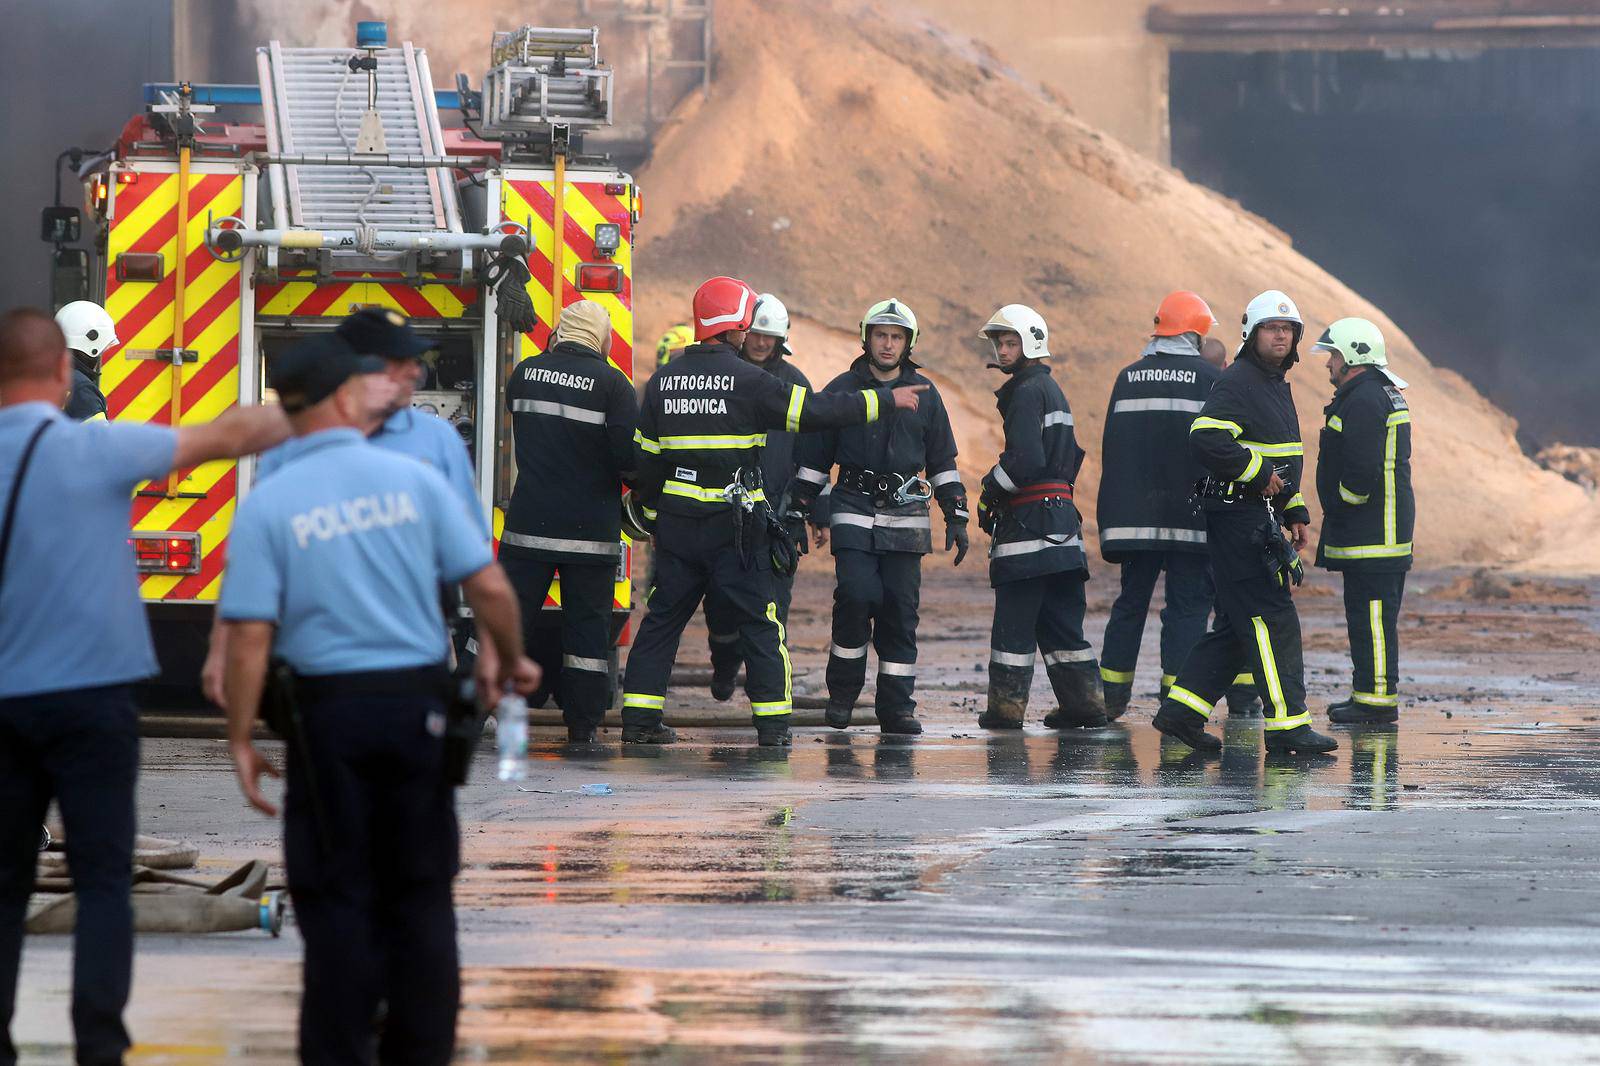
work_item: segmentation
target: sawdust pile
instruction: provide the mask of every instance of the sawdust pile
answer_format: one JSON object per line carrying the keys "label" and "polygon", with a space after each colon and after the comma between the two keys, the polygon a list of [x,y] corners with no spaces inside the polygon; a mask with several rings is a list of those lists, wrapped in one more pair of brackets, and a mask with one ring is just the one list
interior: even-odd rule
{"label": "sawdust pile", "polygon": [[[1394,366],[1412,382],[1420,565],[1480,564],[1600,570],[1600,539],[1572,535],[1600,513],[1584,489],[1524,457],[1514,442],[1514,423],[1456,374],[1432,365],[1381,311],[1292,249],[1286,237],[1262,220],[1120,145],[1074,117],[1063,100],[1008,71],[999,55],[928,22],[894,16],[845,0],[722,0],[717,9],[717,69],[711,96],[686,103],[641,176],[648,209],[640,236],[637,331],[641,346],[686,315],[689,293],[707,275],[730,272],[783,296],[795,316],[798,363],[819,385],[844,366],[857,348],[854,325],[870,302],[893,294],[912,304],[924,327],[918,352],[952,408],[966,473],[976,476],[992,462],[998,445],[991,392],[1001,381],[985,370],[975,332],[997,305],[1018,300],[1038,307],[1050,323],[1058,375],[1076,411],[1079,436],[1090,452],[1078,495],[1092,529],[1100,434],[1113,375],[1140,351],[1159,297],[1173,288],[1196,288],[1212,303],[1231,349],[1244,302],[1265,287],[1283,288],[1298,301],[1313,338],[1329,320],[1364,315],[1385,329]],[[1320,360],[1306,361],[1293,373],[1311,462],[1329,388]]]}

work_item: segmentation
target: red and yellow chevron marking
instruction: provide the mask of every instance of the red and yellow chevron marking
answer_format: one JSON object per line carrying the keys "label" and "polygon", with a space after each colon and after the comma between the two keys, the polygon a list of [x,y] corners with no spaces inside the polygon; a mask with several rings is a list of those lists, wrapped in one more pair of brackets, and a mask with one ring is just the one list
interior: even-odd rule
{"label": "red and yellow chevron marking", "polygon": [[[312,281],[289,281],[259,285],[256,289],[256,314],[266,316],[293,316],[342,317],[362,307],[382,305],[410,318],[454,319],[462,317],[466,308],[476,303],[479,297],[477,288],[438,284],[413,286],[400,282],[384,282],[384,274],[364,273],[350,279],[319,285]],[[307,277],[315,277],[314,272],[298,272]]]}
{"label": "red and yellow chevron marking", "polygon": [[[611,362],[632,380],[633,321],[632,308],[632,212],[626,196],[607,193],[603,182],[567,182],[564,190],[563,275],[565,279],[563,306],[585,299],[600,303],[609,312],[612,328]],[[532,276],[526,287],[539,323],[520,339],[519,358],[535,356],[546,348],[559,315],[553,301],[554,231],[554,180],[510,178],[502,183],[502,218],[529,226],[533,247],[526,259]],[[575,287],[578,264],[602,261],[595,255],[593,236],[595,226],[603,222],[617,223],[621,229],[621,243],[611,261],[623,268],[622,292],[616,293],[581,292]],[[627,611],[631,606],[631,582],[626,577],[614,586],[614,610]],[[559,605],[559,579],[552,583],[547,605]],[[494,528],[497,549],[504,516],[496,508]],[[631,551],[629,547],[623,574],[631,574]]]}
{"label": "red and yellow chevron marking", "polygon": [[[605,193],[605,182],[568,182],[564,197],[565,210],[563,272],[566,281],[563,306],[586,298],[602,304],[610,314],[614,334],[610,361],[632,379],[633,322],[632,305],[632,233],[631,210],[624,196]],[[540,324],[522,337],[520,355],[524,358],[543,351],[559,316],[552,306],[554,181],[508,179],[502,185],[502,215],[505,220],[531,226],[534,248],[526,259],[532,276],[526,288]],[[604,221],[621,226],[621,243],[611,261],[623,268],[623,282],[620,294],[581,292],[574,287],[579,263],[601,261],[594,255],[593,228]]]}
{"label": "red and yellow chevron marking", "polygon": [[[175,276],[179,175],[145,171],[118,189],[106,254],[108,266],[105,303],[121,342],[104,361],[101,380],[110,420],[170,425],[172,374],[169,362],[127,358],[128,351],[169,349],[174,342]],[[190,179],[186,274],[184,347],[198,352],[198,360],[181,367],[182,425],[209,422],[239,401],[240,265],[216,262],[203,245],[207,218],[241,214],[244,181],[240,174],[193,174]],[[162,481],[144,485],[132,503],[132,528],[140,532],[199,531],[203,563],[194,575],[151,575],[141,578],[141,594],[146,600],[213,601],[217,598],[237,491],[235,462],[210,462],[187,473],[173,499],[166,498]],[[120,252],[161,252],[166,270],[161,282],[117,281],[114,264]]]}

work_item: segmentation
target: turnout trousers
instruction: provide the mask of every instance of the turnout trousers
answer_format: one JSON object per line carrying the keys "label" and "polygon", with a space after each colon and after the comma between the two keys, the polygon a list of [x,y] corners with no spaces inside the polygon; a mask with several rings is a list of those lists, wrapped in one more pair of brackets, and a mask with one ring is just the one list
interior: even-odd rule
{"label": "turnout trousers", "polygon": [[1164,606],[1160,613],[1160,646],[1161,688],[1163,692],[1171,685],[1181,665],[1204,633],[1215,595],[1209,561],[1206,553],[1181,551],[1144,551],[1120,565],[1121,586],[1105,628],[1100,661],[1100,675],[1108,695],[1119,690],[1125,696],[1131,690],[1150,603],[1158,580],[1165,573]]}
{"label": "turnout trousers", "polygon": [[1357,703],[1381,707],[1397,707],[1399,642],[1397,629],[1406,576],[1405,571],[1371,572],[1348,570],[1342,572],[1344,584],[1344,602],[1352,664],[1352,700]]}
{"label": "turnout trousers", "polygon": [[1087,571],[1073,569],[995,586],[995,608],[992,626],[989,671],[991,700],[1016,701],[1025,711],[1037,656],[1042,656],[1058,704],[1069,709],[1083,704],[1086,693],[1098,691],[1096,657],[1082,631],[1086,607]]}
{"label": "turnout trousers", "polygon": [[561,594],[561,658],[557,699],[569,727],[599,727],[610,700],[611,615],[616,567],[614,559],[599,563],[561,562],[502,552],[501,563],[519,598],[526,648],[536,647],[533,631],[537,628],[548,591],[559,571]]}
{"label": "turnout trousers", "polygon": [[[302,1063],[444,1064],[452,1057],[459,1000],[459,978],[452,882],[458,868],[459,838],[452,791],[443,769],[443,701],[412,680],[409,692],[338,692],[344,678],[371,674],[316,678],[317,692],[299,697],[306,744],[288,744],[284,839],[289,888],[305,946],[299,1040]],[[389,1008],[380,1040],[374,1032],[374,1016],[380,1001]]]}
{"label": "turnout trousers", "polygon": [[136,711],[127,686],[110,686],[0,699],[0,1064],[15,1066],[18,1053],[8,1034],[15,1006],[27,903],[34,884],[41,829],[52,797],[57,801],[65,828],[67,857],[77,903],[73,958],[71,1013],[78,1063],[121,1063],[130,1040],[121,1017],[130,992],[133,954],[133,918],[130,898],[139,743]]}
{"label": "turnout trousers", "polygon": [[734,539],[733,513],[693,518],[661,511],[657,520],[655,541],[656,581],[647,598],[647,611],[630,652],[624,679],[623,723],[650,726],[661,723],[671,675],[683,630],[703,600],[717,604],[713,611],[738,633],[737,655],[746,666],[746,690],[756,719],[787,723],[791,711],[792,673],[783,623],[780,618],[764,529],[754,523],[748,548],[751,564],[747,570]]}
{"label": "turnout trousers", "polygon": [[1289,588],[1267,569],[1264,551],[1255,538],[1264,518],[1264,509],[1247,504],[1226,510],[1205,510],[1209,550],[1215,582],[1217,615],[1212,629],[1195,644],[1164,699],[1209,719],[1212,708],[1241,674],[1252,674],[1264,706],[1264,729],[1287,730],[1311,722],[1306,706],[1300,622]]}
{"label": "turnout trousers", "polygon": [[[712,589],[708,589],[704,607],[708,636],[708,647],[713,675],[720,679],[733,679],[743,662],[739,652],[739,622],[737,612]],[[773,572],[771,576],[778,621],[786,627],[792,598],[795,574],[785,575]]]}
{"label": "turnout trousers", "polygon": [[853,707],[865,683],[868,647],[876,652],[878,666],[874,711],[880,723],[914,716],[917,651],[916,632],[919,619],[921,553],[835,549],[836,582],[832,620],[832,643],[825,672],[830,705]]}

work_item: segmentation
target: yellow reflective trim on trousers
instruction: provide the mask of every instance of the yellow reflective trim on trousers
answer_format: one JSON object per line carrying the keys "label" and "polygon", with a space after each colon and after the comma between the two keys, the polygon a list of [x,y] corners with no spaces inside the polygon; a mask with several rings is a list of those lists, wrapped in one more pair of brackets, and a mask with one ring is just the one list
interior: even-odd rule
{"label": "yellow reflective trim on trousers", "polygon": [[1182,704],[1209,720],[1212,708],[1207,702],[1192,691],[1174,684],[1168,690],[1166,698]]}
{"label": "yellow reflective trim on trousers", "polygon": [[792,702],[792,663],[786,645],[786,629],[778,616],[775,602],[769,602],[766,613],[768,618],[775,624],[778,630],[779,650],[784,666],[784,702],[786,709]]}
{"label": "yellow reflective trim on trousers", "polygon": [[1263,729],[1269,731],[1283,731],[1311,724],[1311,716],[1309,710],[1290,717],[1267,717],[1264,722]]}
{"label": "yellow reflective trim on trousers", "polygon": [[875,422],[879,416],[879,399],[876,391],[867,391],[862,393],[865,405],[867,423]]}
{"label": "yellow reflective trim on trousers", "polygon": [[1358,494],[1352,491],[1345,486],[1341,482],[1338,487],[1339,496],[1342,501],[1351,505],[1360,505],[1366,503],[1370,498],[1370,494]]}
{"label": "yellow reflective trim on trousers", "polygon": [[[727,503],[726,488],[709,489],[683,482],[669,480],[664,483],[661,491],[665,495],[673,495],[698,500],[704,502]],[[756,489],[750,495],[750,499],[755,502],[765,502],[766,498],[763,489]]]}
{"label": "yellow reflective trim on trousers", "polygon": [[1287,505],[1287,508],[1300,507],[1306,507],[1306,502],[1302,494],[1297,491],[1291,498]]}
{"label": "yellow reflective trim on trousers", "polygon": [[1231,682],[1232,685],[1254,685],[1254,678],[1252,673],[1248,672],[1244,672],[1236,675]]}
{"label": "yellow reflective trim on trousers", "polygon": [[714,450],[735,449],[739,450],[765,446],[768,440],[765,433],[741,435],[724,434],[702,435],[682,435],[664,436],[659,439],[658,446],[659,450]]}
{"label": "yellow reflective trim on trousers", "polygon": [[1386,642],[1383,624],[1383,601],[1379,599],[1369,600],[1369,621],[1373,658],[1373,681],[1375,693],[1381,695],[1387,695],[1387,683]]}
{"label": "yellow reflective trim on trousers", "polygon": [[1330,429],[1336,432],[1342,432],[1342,420],[1340,416],[1336,415],[1332,415],[1328,417],[1326,425]]}
{"label": "yellow reflective trim on trousers", "polygon": [[1100,671],[1102,681],[1121,684],[1131,684],[1135,676],[1134,671],[1121,671],[1113,670],[1102,665]]}
{"label": "yellow reflective trim on trousers", "polygon": [[1372,706],[1387,707],[1398,707],[1398,694],[1383,694],[1353,691],[1352,698],[1355,702]]}
{"label": "yellow reflective trim on trousers", "polygon": [[1162,674],[1160,681],[1160,686],[1169,688],[1176,682],[1176,675],[1166,674]]}
{"label": "yellow reflective trim on trousers", "polygon": [[789,702],[781,701],[752,703],[752,712],[756,717],[765,716],[786,715],[792,713],[792,707]]}
{"label": "yellow reflective trim on trousers", "polygon": [[1246,467],[1236,479],[1236,483],[1246,483],[1254,479],[1260,471],[1263,461],[1260,453],[1252,451],[1250,460]]}
{"label": "yellow reflective trim on trousers", "polygon": [[624,707],[637,707],[649,709],[660,709],[664,707],[664,696],[639,693],[624,693]]}
{"label": "yellow reflective trim on trousers", "polygon": [[1192,421],[1189,432],[1191,433],[1202,430],[1216,429],[1228,432],[1232,437],[1237,438],[1242,435],[1243,427],[1238,423],[1206,416],[1199,416]]}
{"label": "yellow reflective trim on trousers", "polygon": [[657,441],[643,436],[641,431],[636,429],[633,439],[636,444],[644,451],[653,454],[659,454],[661,447]]}
{"label": "yellow reflective trim on trousers", "polygon": [[787,411],[785,426],[786,430],[791,433],[799,431],[801,415],[806,396],[806,391],[803,387],[796,385],[791,387],[791,396]]}
{"label": "yellow reflective trim on trousers", "polygon": [[1330,559],[1352,560],[1376,558],[1394,558],[1412,555],[1412,541],[1398,544],[1351,546],[1352,547],[1323,546],[1324,555]]}
{"label": "yellow reflective trim on trousers", "polygon": [[1303,456],[1304,452],[1303,442],[1288,442],[1272,444],[1239,439],[1238,443],[1250,449],[1259,455],[1269,457],[1290,457]]}
{"label": "yellow reflective trim on trousers", "polygon": [[1261,616],[1252,616],[1251,620],[1266,684],[1266,693],[1275,712],[1274,717],[1281,719],[1289,715],[1279,676],[1269,633]]}

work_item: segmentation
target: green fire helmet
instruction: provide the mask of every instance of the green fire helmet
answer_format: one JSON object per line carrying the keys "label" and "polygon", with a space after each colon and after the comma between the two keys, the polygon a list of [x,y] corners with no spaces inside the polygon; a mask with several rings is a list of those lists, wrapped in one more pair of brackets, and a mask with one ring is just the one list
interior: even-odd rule
{"label": "green fire helmet", "polygon": [[873,304],[860,322],[860,335],[862,344],[866,345],[870,327],[874,325],[896,326],[905,329],[908,333],[907,355],[914,348],[918,338],[918,327],[916,317],[910,308],[895,297]]}
{"label": "green fire helmet", "polygon": [[1349,317],[1333,322],[1323,332],[1312,348],[1339,353],[1347,366],[1376,366],[1399,388],[1407,388],[1407,383],[1388,370],[1386,345],[1381,332],[1375,324],[1360,317]]}

